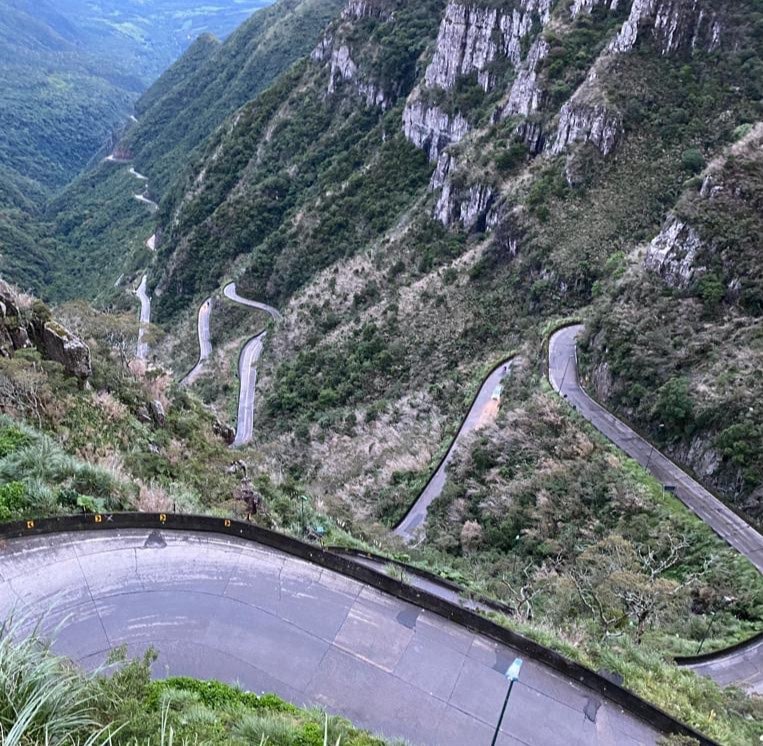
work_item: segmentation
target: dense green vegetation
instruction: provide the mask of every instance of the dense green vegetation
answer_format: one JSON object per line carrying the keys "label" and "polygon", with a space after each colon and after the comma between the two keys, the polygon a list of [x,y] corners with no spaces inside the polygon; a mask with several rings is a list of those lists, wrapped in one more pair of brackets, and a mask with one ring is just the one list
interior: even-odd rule
{"label": "dense green vegetation", "polygon": [[3,625],[0,635],[0,729],[5,743],[23,746],[44,743],[50,746],[110,744],[128,746],[183,743],[295,746],[383,746],[386,742],[354,727],[344,719],[315,710],[301,710],[272,694],[256,695],[218,682],[176,678],[152,682],[150,667],[154,656],[150,650],[142,660],[125,661],[123,651],[115,650],[106,670],[95,675],[85,673],[51,651],[49,643],[36,633],[18,641],[19,619]]}
{"label": "dense green vegetation", "polygon": [[344,4],[342,0],[282,0],[255,14],[238,28],[223,44],[208,36],[201,37],[175,65],[169,69],[139,101],[136,108],[140,123],[127,136],[125,143],[142,169],[150,175],[156,188],[163,193],[186,164],[193,151],[233,112],[254,98],[291,65],[312,50],[322,29]]}

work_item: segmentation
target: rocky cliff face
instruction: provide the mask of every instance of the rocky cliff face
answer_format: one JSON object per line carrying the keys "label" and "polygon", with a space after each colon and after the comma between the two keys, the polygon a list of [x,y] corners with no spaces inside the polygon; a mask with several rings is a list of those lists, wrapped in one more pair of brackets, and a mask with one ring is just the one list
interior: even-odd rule
{"label": "rocky cliff face", "polygon": [[[650,33],[662,54],[670,54],[683,49],[709,51],[716,51],[722,43],[723,27],[718,15],[718,7],[706,0],[633,0],[629,17],[610,46],[610,50],[617,53],[626,53],[632,50],[643,33]],[[593,2],[582,5],[592,5],[597,3]]]}
{"label": "rocky cliff face", "polygon": [[[393,19],[393,12],[389,0],[351,0],[343,10],[339,23],[335,24],[326,31],[311,55],[313,62],[328,65],[328,79],[327,94],[332,95],[337,93],[341,85],[345,84],[369,106],[376,107],[386,110],[393,102],[397,91],[393,81],[382,81],[377,77],[372,69],[366,69],[356,61],[353,49],[352,31],[356,22],[369,18],[388,23]],[[367,60],[368,54],[360,54],[363,60]]]}
{"label": "rocky cliff face", "polygon": [[603,156],[609,155],[615,148],[622,136],[623,130],[622,119],[619,113],[612,111],[602,104],[581,104],[572,100],[564,104],[560,112],[559,124],[555,139],[551,145],[550,150],[551,155],[557,155],[563,152],[570,145],[577,142],[590,142],[598,149]]}
{"label": "rocky cliff face", "polygon": [[[438,163],[430,188],[442,190],[434,214],[446,226],[458,222],[468,229],[481,222],[493,200],[493,188],[483,184],[472,184],[464,189],[455,189],[451,181],[458,170],[458,163],[452,154],[444,152],[449,146],[460,143],[472,128],[463,112],[447,113],[437,104],[429,103],[432,91],[451,92],[459,79],[474,75],[484,93],[494,91],[498,84],[498,69],[507,65],[514,70],[513,81],[494,116],[498,119],[518,115],[527,116],[539,108],[542,95],[537,80],[538,65],[548,52],[548,44],[542,39],[531,40],[550,19],[553,0],[522,0],[511,8],[484,7],[460,2],[449,2],[444,13],[431,61],[426,69],[423,82],[410,97],[403,115],[403,126],[406,137],[418,147],[425,149],[431,161]],[[541,132],[531,128],[527,133],[528,139],[538,144]]]}
{"label": "rocky cliff face", "polygon": [[62,365],[68,374],[84,381],[92,374],[90,351],[87,345],[61,325],[49,318],[47,310],[41,303],[22,296],[8,284],[0,279],[0,356],[10,357],[18,350],[35,346],[44,357]]}
{"label": "rocky cliff face", "polygon": [[699,273],[704,272],[704,267],[699,267],[695,264],[698,252],[702,249],[702,242],[695,229],[672,216],[660,233],[651,243],[648,247],[644,263],[647,269],[658,274],[671,287],[684,289],[690,286]]}

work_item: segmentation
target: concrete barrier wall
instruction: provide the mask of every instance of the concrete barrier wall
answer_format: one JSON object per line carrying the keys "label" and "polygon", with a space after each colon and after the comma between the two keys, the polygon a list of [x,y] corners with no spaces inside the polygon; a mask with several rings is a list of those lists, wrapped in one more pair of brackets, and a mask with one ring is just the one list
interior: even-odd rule
{"label": "concrete barrier wall", "polygon": [[0,541],[21,537],[66,532],[129,529],[160,529],[205,532],[231,536],[251,541],[291,555],[354,579],[447,619],[485,637],[517,650],[529,658],[544,664],[571,680],[577,681],[663,732],[690,736],[704,746],[719,746],[714,742],[628,690],[611,682],[604,677],[568,659],[556,652],[487,619],[427,592],[419,590],[352,560],[282,534],[230,519],[174,514],[121,513],[97,515],[91,514],[19,521],[0,525]]}

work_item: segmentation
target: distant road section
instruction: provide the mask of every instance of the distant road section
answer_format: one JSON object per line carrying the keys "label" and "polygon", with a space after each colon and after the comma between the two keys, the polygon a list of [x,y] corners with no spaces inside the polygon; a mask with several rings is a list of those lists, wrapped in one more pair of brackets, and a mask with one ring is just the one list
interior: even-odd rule
{"label": "distant road section", "polygon": [[200,354],[197,364],[181,382],[182,386],[190,386],[199,378],[203,371],[205,362],[208,360],[212,353],[212,349],[210,333],[210,320],[212,305],[212,298],[208,298],[202,304],[199,309],[197,317],[197,331]]}
{"label": "distant road section", "polygon": [[242,446],[250,442],[253,436],[253,427],[257,373],[256,365],[262,353],[267,333],[263,332],[249,341],[242,350],[239,361],[239,375],[240,379],[238,413],[236,434],[233,447]]}
{"label": "distant road section", "polygon": [[266,304],[245,298],[239,295],[237,291],[237,287],[235,282],[231,282],[224,287],[223,292],[226,297],[233,302],[263,311],[267,313],[277,322],[283,321],[283,317],[279,311],[273,307]]}
{"label": "distant road section", "polygon": [[582,324],[561,329],[551,337],[549,345],[549,378],[554,389],[570,402],[578,412],[610,440],[648,470],[662,483],[674,487],[676,496],[720,536],[752,562],[759,571],[763,571],[763,536],[692,478],[629,427],[588,396],[579,383],[577,364],[576,338],[582,330]]}
{"label": "distant road section", "polygon": [[145,196],[145,194],[137,194],[133,196],[137,200],[145,204],[153,211],[158,211],[159,205]]}
{"label": "distant road section", "polygon": [[395,533],[408,541],[413,540],[426,519],[428,510],[433,501],[442,494],[446,481],[447,469],[452,459],[456,447],[464,437],[493,420],[500,401],[502,383],[509,374],[513,365],[513,360],[507,360],[494,370],[483,383],[466,418],[439,466],[403,520],[395,529]]}
{"label": "distant road section", "polygon": [[146,360],[148,356],[148,345],[145,341],[145,336],[147,328],[150,323],[151,305],[151,301],[147,293],[147,275],[144,275],[138,288],[136,294],[141,304],[137,349],[137,358],[140,360]]}

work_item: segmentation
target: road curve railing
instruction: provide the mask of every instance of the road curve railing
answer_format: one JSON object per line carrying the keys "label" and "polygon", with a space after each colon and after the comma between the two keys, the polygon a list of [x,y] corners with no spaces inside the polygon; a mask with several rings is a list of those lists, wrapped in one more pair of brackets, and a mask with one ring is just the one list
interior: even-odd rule
{"label": "road curve railing", "polygon": [[412,542],[425,523],[429,507],[443,492],[447,477],[447,470],[459,442],[478,427],[484,408],[494,395],[496,390],[510,374],[515,361],[515,356],[511,356],[492,368],[475,394],[448,448],[436,466],[421,492],[394,529],[395,533],[407,542]]}
{"label": "road curve railing", "polygon": [[557,652],[450,601],[421,588],[410,585],[368,566],[286,535],[232,519],[174,514],[121,513],[117,514],[89,514],[41,519],[31,519],[0,525],[0,546],[17,538],[83,531],[101,532],[134,529],[203,532],[239,538],[279,551],[355,580],[365,585],[430,612],[461,626],[482,637],[521,652],[526,657],[551,669],[564,678],[582,685],[608,700],[663,734],[674,734],[693,738],[703,746],[717,746],[716,742],[606,677],[568,659]]}
{"label": "road curve railing", "polygon": [[[763,571],[763,536],[676,464],[586,393],[579,380],[576,340],[584,328],[580,323],[560,328],[550,336],[548,348],[548,377],[552,386],[583,418],[587,420],[602,434],[647,470],[664,485],[669,486],[676,496],[720,537],[750,561],[759,571]],[[735,684],[754,692],[763,692],[763,632],[750,639],[705,655],[676,658],[676,662],[711,678],[721,685]]]}

